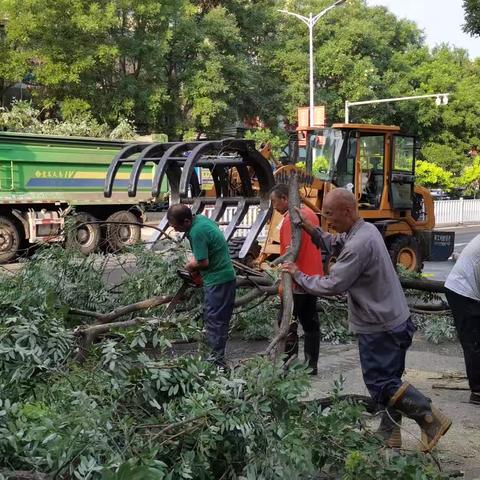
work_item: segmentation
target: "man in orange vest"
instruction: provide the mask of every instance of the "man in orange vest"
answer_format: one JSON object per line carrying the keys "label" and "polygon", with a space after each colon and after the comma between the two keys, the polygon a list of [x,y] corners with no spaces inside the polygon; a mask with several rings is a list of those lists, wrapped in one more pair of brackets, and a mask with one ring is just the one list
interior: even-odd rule
{"label": "man in orange vest", "polygon": [[[300,323],[304,331],[304,356],[312,375],[316,375],[319,355],[320,337],[320,329],[319,320],[316,308],[317,297],[307,293],[295,283],[293,296],[294,304],[294,316]],[[284,216],[280,229],[280,254],[284,254],[290,246],[291,238],[291,224],[288,212],[288,186],[284,184],[276,184],[271,191],[271,202],[274,209]],[[297,258],[295,262],[301,272],[307,275],[323,275],[323,270],[321,252],[312,241],[310,236],[302,230],[301,244]],[[287,351],[290,355],[298,353],[298,337],[296,333],[296,323],[290,329],[287,341]],[[319,226],[319,219],[311,209],[303,206],[302,213],[312,224]]]}

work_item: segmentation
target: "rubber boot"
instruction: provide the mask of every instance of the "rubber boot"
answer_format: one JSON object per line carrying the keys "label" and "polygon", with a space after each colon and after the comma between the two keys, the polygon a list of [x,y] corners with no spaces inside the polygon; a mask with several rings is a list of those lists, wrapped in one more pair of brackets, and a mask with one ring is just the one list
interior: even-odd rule
{"label": "rubber boot", "polygon": [[414,387],[408,383],[404,383],[393,396],[389,403],[389,407],[394,407],[406,416],[415,420],[420,427],[422,432],[420,447],[422,451],[427,452],[433,449],[440,439],[448,430],[452,423],[451,419],[446,416],[439,410],[432,406],[430,399],[425,396]]}
{"label": "rubber boot", "polygon": [[298,336],[297,331],[298,325],[294,322],[290,325],[286,340],[285,349],[286,358],[285,361],[286,362],[293,356],[298,356],[299,347],[298,344]]}
{"label": "rubber boot", "polygon": [[400,449],[402,447],[401,428],[402,414],[398,410],[391,408],[387,408],[382,415],[380,425],[376,433],[380,437],[384,440],[388,448]]}
{"label": "rubber boot", "polygon": [[319,357],[320,339],[320,331],[310,331],[308,332],[304,332],[304,352],[305,360],[310,370],[310,375],[317,375],[317,366]]}

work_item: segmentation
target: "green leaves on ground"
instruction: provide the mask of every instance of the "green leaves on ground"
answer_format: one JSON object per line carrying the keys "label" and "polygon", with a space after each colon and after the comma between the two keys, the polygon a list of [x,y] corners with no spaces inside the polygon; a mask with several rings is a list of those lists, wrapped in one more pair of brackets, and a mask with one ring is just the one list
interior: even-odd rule
{"label": "green leaves on ground", "polygon": [[[173,324],[160,329],[148,324],[136,329],[114,331],[94,345],[92,353],[82,366],[73,362],[74,330],[81,317],[69,318],[69,307],[107,311],[124,303],[125,295],[133,302],[179,283],[172,272],[176,263],[185,261],[168,251],[163,254],[136,250],[118,259],[127,273],[118,285],[108,287],[103,282],[109,275],[113,258],[95,254],[85,259],[68,250],[53,247],[41,250],[13,276],[4,275],[0,284],[2,318],[0,327],[0,471],[24,470],[47,473],[59,479],[111,480],[136,479],[263,479],[310,478],[321,471],[331,478],[370,478],[361,459],[367,459],[376,479],[389,479],[394,471],[399,478],[440,479],[425,457],[415,455],[389,457],[383,454],[379,442],[363,424],[361,407],[344,402],[334,402],[331,408],[322,410],[315,402],[302,403],[309,387],[309,377],[303,365],[294,363],[288,371],[262,357],[252,359],[227,372],[220,371],[191,351],[182,356],[175,355],[173,342],[184,334],[191,306],[177,316]],[[191,323],[189,333],[201,336],[199,324]],[[131,265],[136,263],[137,271],[132,274]],[[147,312],[153,316],[162,312]]]}

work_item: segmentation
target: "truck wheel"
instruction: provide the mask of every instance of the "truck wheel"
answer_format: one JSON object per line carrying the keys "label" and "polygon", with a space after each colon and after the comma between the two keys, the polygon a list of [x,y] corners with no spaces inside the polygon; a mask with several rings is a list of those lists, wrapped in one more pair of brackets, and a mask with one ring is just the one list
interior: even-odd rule
{"label": "truck wheel", "polygon": [[80,212],[75,215],[75,220],[73,228],[66,234],[66,243],[67,247],[75,249],[86,255],[93,253],[98,250],[101,238],[101,231],[99,223],[90,223],[93,222],[98,222],[98,220],[91,214],[84,212]]}
{"label": "truck wheel", "polygon": [[423,265],[420,246],[415,238],[407,235],[401,235],[391,240],[388,244],[388,248],[390,256],[396,268],[399,263],[407,270],[413,272],[421,272],[423,268]]}
{"label": "truck wheel", "polygon": [[16,226],[11,220],[4,216],[0,216],[0,263],[6,263],[12,261],[16,256],[19,250],[20,246],[20,234]]}
{"label": "truck wheel", "polygon": [[[113,252],[117,252],[128,246],[136,244],[141,240],[141,227],[138,225],[133,225],[128,223],[138,223],[139,221],[134,213],[127,211],[118,211],[109,216],[106,221],[106,239],[109,251]],[[127,224],[110,224],[107,222],[124,222]]]}

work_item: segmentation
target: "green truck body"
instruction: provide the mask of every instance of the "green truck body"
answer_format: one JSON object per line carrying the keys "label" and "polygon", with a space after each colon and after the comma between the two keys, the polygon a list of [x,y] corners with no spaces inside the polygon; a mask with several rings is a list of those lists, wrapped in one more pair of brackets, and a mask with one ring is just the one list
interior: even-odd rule
{"label": "green truck body", "polygon": [[[62,137],[2,132],[0,136],[0,262],[12,261],[26,243],[63,241],[64,216],[73,206],[81,221],[110,220],[133,220],[142,221],[142,210],[138,206],[151,200],[151,186],[154,167],[145,168],[141,175],[137,196],[129,198],[126,191],[130,169],[120,170],[116,178],[117,192],[110,198],[104,198],[103,189],[107,170],[113,158],[126,146],[127,142],[74,137]],[[84,230],[78,240],[86,253],[99,247],[102,238],[85,238],[93,235],[97,237],[105,234],[105,230],[94,224]],[[139,233],[123,230],[124,240],[130,240]]]}

